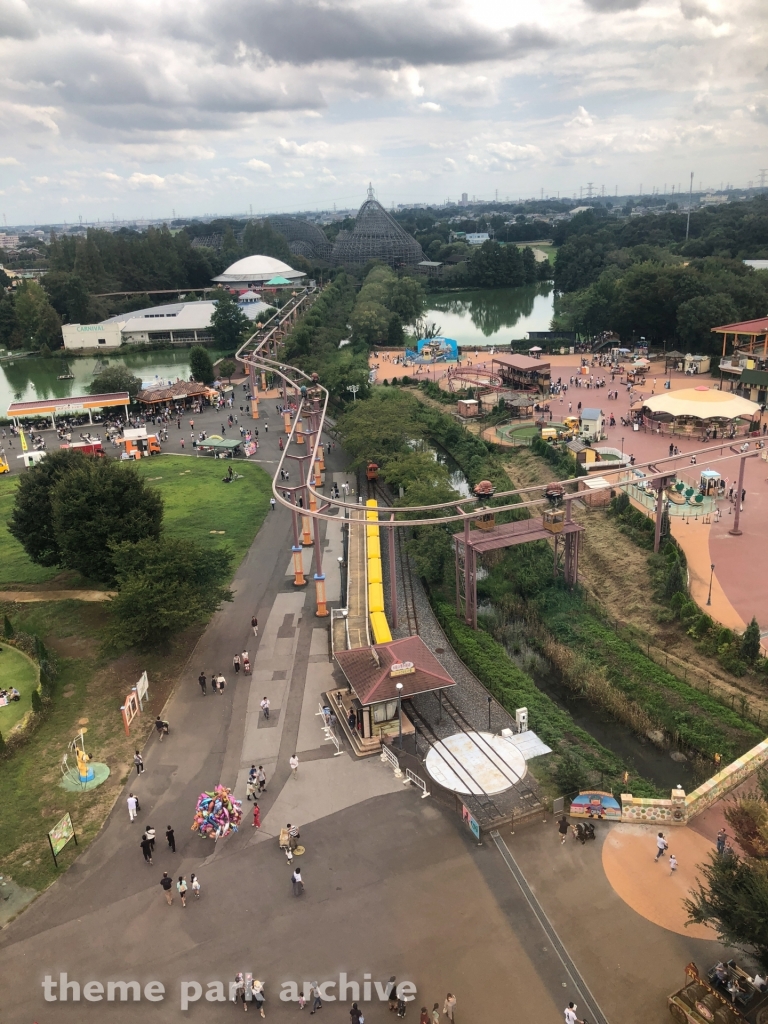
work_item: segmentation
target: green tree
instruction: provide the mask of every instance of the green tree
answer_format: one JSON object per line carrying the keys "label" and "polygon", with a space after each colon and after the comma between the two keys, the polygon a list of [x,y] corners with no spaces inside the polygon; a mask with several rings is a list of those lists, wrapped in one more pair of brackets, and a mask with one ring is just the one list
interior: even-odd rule
{"label": "green tree", "polygon": [[53,521],[53,495],[57,486],[65,476],[83,463],[87,457],[76,451],[52,451],[29,472],[20,477],[11,517],[8,523],[9,532],[21,543],[30,559],[37,564],[48,567],[60,565],[62,557]]}
{"label": "green tree", "polygon": [[0,297],[0,347],[12,350],[22,348],[24,339],[15,304],[15,296],[11,291]]}
{"label": "green tree", "polygon": [[196,345],[191,348],[189,353],[191,374],[195,381],[202,383],[209,384],[213,382],[214,378],[213,364],[209,353],[202,345]]}
{"label": "green tree", "polygon": [[193,541],[163,537],[158,540],[144,540],[137,543],[122,542],[113,548],[112,555],[118,592],[111,604],[113,619],[111,634],[114,641],[122,645],[154,646],[163,642],[195,622],[207,618],[225,601],[232,600],[232,595],[226,584],[231,568],[232,556],[229,551],[209,551]]}
{"label": "green tree", "polygon": [[387,307],[394,313],[398,314],[402,323],[407,324],[413,323],[423,312],[425,301],[425,292],[422,283],[410,277],[405,277],[394,280],[386,302]]}
{"label": "green tree", "polygon": [[752,619],[742,635],[740,645],[740,653],[742,658],[750,664],[753,664],[761,654],[761,633],[759,625],[754,615]]}
{"label": "green tree", "polygon": [[34,348],[41,351],[45,348],[52,351],[63,347],[63,339],[61,331],[61,320],[58,314],[52,306],[46,302],[39,310],[33,344]]}
{"label": "green tree", "polygon": [[381,465],[395,454],[406,452],[411,441],[419,439],[423,436],[423,428],[414,415],[414,400],[396,389],[387,391],[375,389],[369,400],[353,402],[338,422],[338,429],[343,440],[344,447],[353,467],[357,468],[371,461]]}
{"label": "green tree", "polygon": [[61,271],[52,271],[43,278],[43,286],[53,307],[60,316],[69,323],[88,323],[89,297],[88,292],[82,280],[78,275]]}
{"label": "green tree", "polygon": [[236,362],[232,359],[223,359],[219,365],[219,374],[221,378],[226,377],[230,384],[232,375],[236,372],[237,366]]}
{"label": "green tree", "polygon": [[382,344],[387,338],[389,329],[390,314],[385,306],[379,302],[371,301],[364,305],[357,304],[351,318],[352,327],[355,340],[362,342],[371,347]]}
{"label": "green tree", "polygon": [[103,583],[112,583],[115,578],[112,546],[124,542],[137,542],[146,538],[159,538],[162,526],[163,502],[159,492],[149,486],[134,468],[112,460],[84,459],[82,463],[72,466],[58,482],[52,496],[53,527],[60,554],[60,564],[85,576]]}
{"label": "green tree", "polygon": [[695,349],[699,349],[703,343],[710,340],[712,327],[735,322],[739,319],[739,310],[731,297],[724,294],[717,294],[694,297],[680,304],[677,310],[677,331],[680,338],[685,344]]}
{"label": "green tree", "polygon": [[222,291],[221,295],[217,295],[216,308],[211,318],[211,332],[218,345],[227,352],[234,353],[241,343],[247,332],[251,331],[253,326],[234,298],[227,292]]}
{"label": "green tree", "polygon": [[89,386],[89,394],[106,394],[120,392],[128,392],[133,401],[141,389],[142,383],[141,379],[133,375],[128,368],[122,365],[114,365],[106,368],[95,377]]}
{"label": "green tree", "polygon": [[707,863],[699,866],[699,885],[684,902],[690,923],[710,924],[725,944],[732,946],[750,945],[764,968],[768,966],[768,861],[742,858],[737,855],[721,856],[711,852]]}

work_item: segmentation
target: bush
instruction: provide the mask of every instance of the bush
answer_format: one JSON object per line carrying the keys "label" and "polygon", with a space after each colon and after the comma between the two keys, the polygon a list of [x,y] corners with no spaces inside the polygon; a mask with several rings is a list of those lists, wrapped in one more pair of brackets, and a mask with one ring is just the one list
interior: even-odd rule
{"label": "bush", "polygon": [[756,661],[760,654],[761,644],[761,631],[755,616],[751,621],[742,635],[740,643],[740,654],[742,659],[751,665]]}
{"label": "bush", "polygon": [[41,714],[43,710],[43,702],[39,690],[35,689],[32,693],[31,702],[32,711],[36,714]]}
{"label": "bush", "polygon": [[10,620],[7,615],[5,615],[3,625],[3,634],[6,639],[12,639],[15,634],[14,628]]}

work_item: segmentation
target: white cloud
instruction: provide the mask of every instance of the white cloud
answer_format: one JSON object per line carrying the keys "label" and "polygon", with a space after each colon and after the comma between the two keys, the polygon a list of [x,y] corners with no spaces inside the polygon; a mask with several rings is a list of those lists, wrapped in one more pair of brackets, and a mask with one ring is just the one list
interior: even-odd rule
{"label": "white cloud", "polygon": [[[0,161],[9,223],[61,218],[65,201],[83,207],[125,203],[124,215],[166,214],[175,201],[188,212],[230,212],[234,191],[257,183],[259,209],[358,205],[368,179],[387,187],[387,201],[438,200],[456,189],[484,196],[558,190],[571,194],[586,182],[602,179],[626,189],[683,178],[692,165],[699,177],[742,183],[757,177],[768,142],[768,90],[765,77],[768,7],[762,0],[543,0],[537,5],[475,0],[231,0],[225,20],[213,0],[135,0],[133,5],[104,4],[103,0],[0,0]],[[5,168],[24,165],[25,183],[11,185]]]}
{"label": "white cloud", "polygon": [[255,158],[247,161],[247,166],[257,171],[261,171],[271,173],[271,167],[269,163]]}

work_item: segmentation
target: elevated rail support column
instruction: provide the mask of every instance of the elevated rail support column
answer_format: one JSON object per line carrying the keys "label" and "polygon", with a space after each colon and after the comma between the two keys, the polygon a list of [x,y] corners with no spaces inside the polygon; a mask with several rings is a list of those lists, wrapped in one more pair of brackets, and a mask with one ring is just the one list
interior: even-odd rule
{"label": "elevated rail support column", "polygon": [[746,459],[743,455],[740,460],[739,473],[735,499],[735,509],[733,527],[729,530],[729,534],[735,536],[741,536],[742,532],[739,525],[740,521],[741,503]]}
{"label": "elevated rail support column", "polygon": [[[309,502],[309,494],[306,484],[306,475],[304,463],[309,456],[292,456],[299,464],[301,484],[302,504],[304,508],[308,508]],[[303,546],[312,546],[314,542],[310,529],[310,517],[302,514],[302,542]]]}
{"label": "elevated rail support column", "polygon": [[320,521],[318,517],[313,518],[314,536],[315,573],[314,577],[316,593],[316,609],[315,616],[322,617],[328,616],[329,612],[327,608],[326,597],[325,576],[322,569],[322,546],[320,542]]}
{"label": "elevated rail support column", "polygon": [[[299,539],[298,516],[297,511],[292,511],[293,544],[292,548],[294,571],[294,586],[305,586],[307,581],[304,576],[303,569],[303,561],[302,546]],[[295,489],[292,494],[292,499],[295,507],[296,502]]]}

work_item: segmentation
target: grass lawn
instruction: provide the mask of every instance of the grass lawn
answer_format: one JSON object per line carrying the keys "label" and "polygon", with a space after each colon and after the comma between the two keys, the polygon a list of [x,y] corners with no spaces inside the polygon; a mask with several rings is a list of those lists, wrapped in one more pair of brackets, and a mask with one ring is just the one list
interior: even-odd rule
{"label": "grass lawn", "polygon": [[[169,639],[166,649],[139,654],[131,650],[110,660],[101,653],[100,640],[109,615],[107,605],[69,601],[3,605],[0,590],[0,617],[7,613],[15,628],[38,635],[57,656],[59,669],[51,710],[28,741],[3,762],[0,771],[0,865],[19,885],[42,890],[94,839],[131,769],[133,748],[142,747],[156,715],[160,712],[206,623],[200,623]],[[171,535],[192,538],[215,547],[228,546],[235,554],[235,567],[242,559],[269,509],[270,478],[259,466],[236,463],[244,479],[226,485],[221,482],[229,463],[178,456],[161,456],[134,464],[150,484],[160,490],[165,503],[165,528]],[[108,763],[112,773],[102,787],[86,793],[68,793],[59,787],[61,759],[82,718],[88,718],[86,746],[96,761]],[[118,709],[124,697],[146,668],[150,679],[150,704],[130,738],[125,737]],[[80,846],[69,845],[60,857],[60,869],[54,868],[45,834],[66,810],[71,812]],[[0,536],[0,582],[45,582],[46,576],[34,578],[35,569],[18,546],[12,571],[3,566],[5,548],[13,543],[4,531]],[[0,493],[4,495],[13,493],[2,481]],[[0,672],[7,656],[0,653]]]}
{"label": "grass lawn", "polygon": [[[151,458],[133,464],[149,484],[159,490],[165,503],[164,526],[169,535],[193,540],[215,547],[229,547],[235,554],[235,567],[243,557],[269,508],[271,493],[271,477],[259,467],[245,462],[168,455]],[[221,481],[230,464],[244,477],[227,485]]]}
{"label": "grass lawn", "polygon": [[21,721],[31,707],[31,694],[38,684],[38,673],[37,666],[26,655],[12,647],[0,643],[0,682],[3,688],[15,687],[21,693],[21,699],[0,708],[0,732],[6,739],[14,726]]}
{"label": "grass lawn", "polygon": [[3,474],[0,478],[0,587],[24,585],[44,583],[54,578],[61,571],[56,568],[44,568],[31,562],[20,543],[8,532],[7,523],[12,511],[16,490],[20,477]]}
{"label": "grass lawn", "polygon": [[[165,505],[164,525],[169,535],[192,539],[214,547],[228,546],[234,553],[234,567],[242,559],[269,508],[271,484],[269,475],[256,465],[237,462],[237,470],[244,478],[229,484],[221,483],[230,461],[168,455],[130,463],[147,481],[161,492]],[[0,479],[0,588],[21,589],[25,585],[40,584],[56,580],[56,588],[86,586],[92,589],[93,584],[67,574],[65,581],[55,578],[63,576],[61,569],[40,567],[31,562],[21,545],[9,534],[6,523],[11,514],[19,477],[3,475]]]}
{"label": "grass lawn", "polygon": [[540,434],[539,428],[535,426],[529,425],[511,429],[509,435],[520,438],[527,438],[538,437]]}

